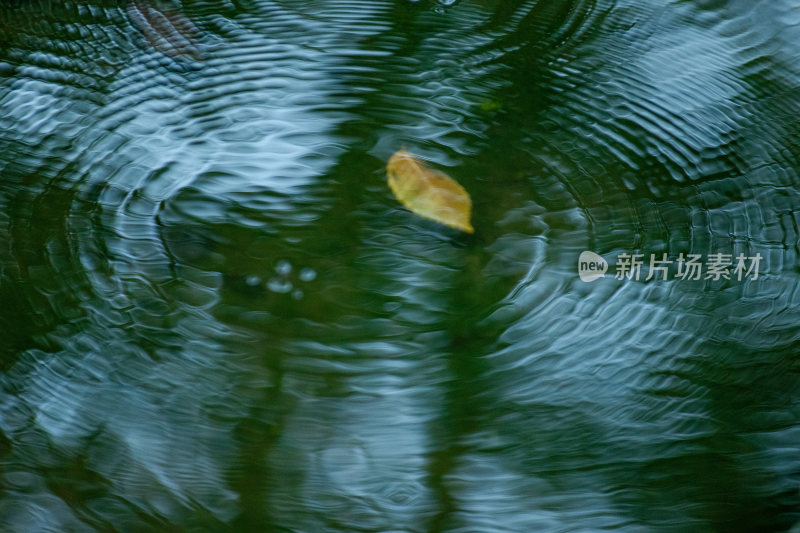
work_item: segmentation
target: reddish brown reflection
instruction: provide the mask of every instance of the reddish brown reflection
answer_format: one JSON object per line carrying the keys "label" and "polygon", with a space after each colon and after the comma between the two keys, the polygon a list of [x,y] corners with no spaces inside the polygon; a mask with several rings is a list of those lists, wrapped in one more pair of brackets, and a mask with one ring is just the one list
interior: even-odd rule
{"label": "reddish brown reflection", "polygon": [[162,10],[145,1],[137,0],[131,0],[127,6],[127,12],[131,21],[143,34],[147,41],[153,48],[166,55],[175,58],[183,57],[198,60],[202,60],[202,54],[197,44],[199,31],[195,25],[178,10]]}

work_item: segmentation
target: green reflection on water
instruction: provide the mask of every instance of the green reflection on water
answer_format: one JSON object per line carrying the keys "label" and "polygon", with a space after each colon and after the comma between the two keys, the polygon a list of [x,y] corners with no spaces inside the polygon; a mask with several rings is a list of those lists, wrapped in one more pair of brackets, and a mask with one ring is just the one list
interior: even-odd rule
{"label": "green reflection on water", "polygon": [[[0,122],[0,301],[0,384],[0,522],[2,530],[237,531],[550,531],[588,529],[786,530],[797,517],[797,434],[796,190],[796,49],[791,1],[754,5],[577,1],[527,2],[261,2],[152,4],[170,16],[136,22],[125,3],[9,4],[0,9]],[[764,276],[753,282],[578,281],[577,258],[584,249],[603,254],[762,253]],[[475,236],[466,236],[415,217],[395,203],[385,183],[385,160],[403,144],[461,182],[473,198]],[[184,58],[169,46],[169,30],[185,15],[200,31],[197,57]]]}

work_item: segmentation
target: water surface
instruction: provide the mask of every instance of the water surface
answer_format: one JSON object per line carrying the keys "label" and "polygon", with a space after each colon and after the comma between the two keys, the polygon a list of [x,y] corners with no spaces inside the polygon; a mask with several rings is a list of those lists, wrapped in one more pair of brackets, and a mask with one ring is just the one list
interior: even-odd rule
{"label": "water surface", "polygon": [[[785,531],[800,519],[800,325],[798,282],[800,10],[792,0],[670,1],[617,0],[447,1],[246,0],[165,2],[15,1],[0,6],[0,455],[0,530],[15,532],[54,531],[342,531]],[[466,236],[416,217],[398,204],[385,184],[384,162],[402,146],[459,181],[473,195],[475,236]],[[675,260],[682,254],[762,257],[758,277],[681,280],[672,264],[668,279],[615,279],[615,260],[624,253]],[[612,264],[606,277],[588,284],[578,277],[578,256],[588,249]]]}

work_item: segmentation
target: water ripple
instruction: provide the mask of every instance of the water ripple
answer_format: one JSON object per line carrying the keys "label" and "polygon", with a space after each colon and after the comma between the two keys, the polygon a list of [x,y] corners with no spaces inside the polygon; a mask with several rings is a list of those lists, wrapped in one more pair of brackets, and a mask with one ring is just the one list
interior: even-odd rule
{"label": "water ripple", "polygon": [[[789,1],[711,3],[566,0],[549,2],[259,1],[158,3],[135,2],[7,5],[0,8],[0,173],[0,286],[1,310],[0,523],[5,530],[122,530],[518,531],[583,529],[785,529],[796,516],[798,460],[788,452],[796,441],[798,252],[796,111],[796,9]],[[384,183],[384,161],[403,144],[461,182],[474,198],[476,236],[467,238],[417,218],[395,203]],[[763,255],[760,278],[745,280],[578,280],[576,261],[584,249],[612,258],[623,252]]]}

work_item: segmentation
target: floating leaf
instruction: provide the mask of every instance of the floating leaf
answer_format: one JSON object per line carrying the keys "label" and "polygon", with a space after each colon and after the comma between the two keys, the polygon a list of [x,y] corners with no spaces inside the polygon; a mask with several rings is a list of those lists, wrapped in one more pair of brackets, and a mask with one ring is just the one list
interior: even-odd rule
{"label": "floating leaf", "polygon": [[423,163],[402,148],[392,156],[387,165],[388,184],[394,194],[401,203],[416,214],[468,233],[475,232],[470,222],[471,200],[464,188],[444,173],[426,168]]}

